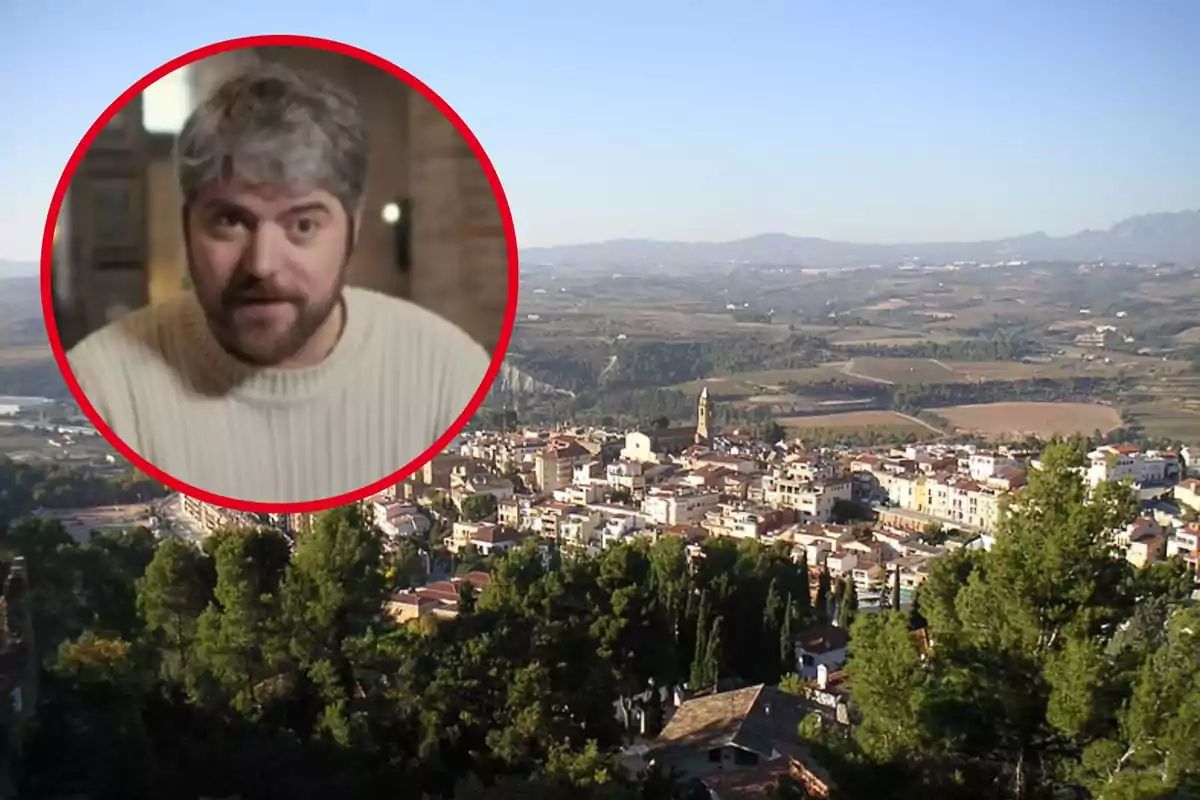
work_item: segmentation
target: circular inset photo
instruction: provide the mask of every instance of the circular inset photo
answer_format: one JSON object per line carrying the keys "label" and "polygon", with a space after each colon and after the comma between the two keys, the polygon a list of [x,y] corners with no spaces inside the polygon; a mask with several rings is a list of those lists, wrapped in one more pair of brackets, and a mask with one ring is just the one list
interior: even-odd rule
{"label": "circular inset photo", "polygon": [[69,388],[100,432],[139,468],[186,494],[233,509],[274,512],[312,511],[351,502],[387,488],[414,472],[451,442],[484,400],[502,363],[514,322],[518,286],[517,249],[511,214],[494,167],[464,122],[432,90],[398,67],[358,48],[308,36],[269,36],[227,41],[186,54],[149,74],[118,98],[83,137],[56,188],[43,242],[43,304],[50,341]]}

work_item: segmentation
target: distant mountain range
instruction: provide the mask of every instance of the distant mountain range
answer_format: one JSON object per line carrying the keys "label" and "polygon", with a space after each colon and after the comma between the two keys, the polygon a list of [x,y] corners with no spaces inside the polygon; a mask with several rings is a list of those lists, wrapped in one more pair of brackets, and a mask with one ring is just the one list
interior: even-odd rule
{"label": "distant mountain range", "polygon": [[725,242],[685,242],[625,239],[588,244],[523,249],[520,256],[524,266],[544,265],[615,268],[712,266],[744,263],[832,268],[898,264],[918,259],[924,263],[1028,261],[1095,261],[1149,263],[1200,263],[1200,210],[1140,215],[1117,223],[1106,230],[1086,230],[1069,236],[1052,237],[1042,232],[992,241],[891,244],[860,244],[774,233]]}
{"label": "distant mountain range", "polygon": [[[718,266],[740,263],[827,268],[891,265],[916,260],[928,263],[967,261],[990,263],[1013,260],[1044,261],[1091,261],[1200,264],[1200,210],[1139,215],[1119,222],[1105,230],[1088,230],[1062,237],[1052,237],[1042,232],[983,242],[938,242],[891,244],[863,244],[771,233],[725,242],[687,242],[640,239],[623,239],[594,243],[522,249],[520,255],[523,266],[549,265],[606,268],[685,267]],[[0,259],[0,278],[38,275],[38,263]]]}
{"label": "distant mountain range", "polygon": [[37,276],[39,272],[39,264],[35,262],[23,262],[4,259],[0,259],[0,279],[4,278]]}

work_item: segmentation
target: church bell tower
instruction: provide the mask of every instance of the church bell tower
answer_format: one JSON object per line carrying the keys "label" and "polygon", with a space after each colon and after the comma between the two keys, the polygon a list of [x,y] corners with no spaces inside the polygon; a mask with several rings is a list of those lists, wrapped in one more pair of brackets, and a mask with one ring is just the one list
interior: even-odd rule
{"label": "church bell tower", "polygon": [[695,440],[697,444],[706,444],[710,438],[710,415],[711,407],[707,385],[703,388],[698,401],[697,420],[697,426]]}

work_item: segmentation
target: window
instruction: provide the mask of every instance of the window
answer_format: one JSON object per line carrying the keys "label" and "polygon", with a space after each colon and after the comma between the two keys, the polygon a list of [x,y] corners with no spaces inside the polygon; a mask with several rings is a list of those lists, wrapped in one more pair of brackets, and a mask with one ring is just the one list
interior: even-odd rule
{"label": "window", "polygon": [[137,231],[140,215],[135,205],[136,183],[133,179],[110,179],[97,180],[91,190],[91,222],[92,244],[96,247],[135,247],[139,241]]}
{"label": "window", "polygon": [[720,763],[721,759],[722,752],[720,748],[715,748],[710,750],[708,754],[708,758],[709,762],[714,763]]}

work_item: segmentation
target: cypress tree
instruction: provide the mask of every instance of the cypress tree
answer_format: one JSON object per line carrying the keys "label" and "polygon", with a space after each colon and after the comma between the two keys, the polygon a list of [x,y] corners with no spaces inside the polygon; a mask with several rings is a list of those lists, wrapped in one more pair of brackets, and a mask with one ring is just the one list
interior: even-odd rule
{"label": "cypress tree", "polygon": [[703,591],[700,597],[696,628],[696,640],[689,681],[690,688],[694,691],[707,682],[706,669],[707,665],[708,643],[707,639],[708,629],[708,611],[707,594]]}
{"label": "cypress tree", "polygon": [[810,573],[806,551],[802,551],[798,565],[798,571],[802,589],[794,599],[796,603],[794,611],[798,614],[800,619],[808,619],[812,609],[812,600],[810,584]]}
{"label": "cypress tree", "polygon": [[837,616],[837,624],[839,628],[848,631],[852,623],[854,614],[857,609],[857,594],[855,585],[853,581],[849,579],[844,579],[842,592],[843,596],[842,602],[839,604]]}
{"label": "cypress tree", "polygon": [[794,608],[791,595],[789,595],[783,622],[780,632],[779,643],[780,675],[796,675],[796,667],[795,636],[793,629]]}
{"label": "cypress tree", "polygon": [[708,646],[705,661],[705,675],[706,683],[712,686],[715,692],[719,682],[723,652],[721,636],[722,617],[718,615],[714,620],[708,642]]}
{"label": "cypress tree", "polygon": [[817,619],[822,622],[828,621],[829,617],[829,609],[830,577],[826,569],[822,569],[819,577],[815,611]]}

